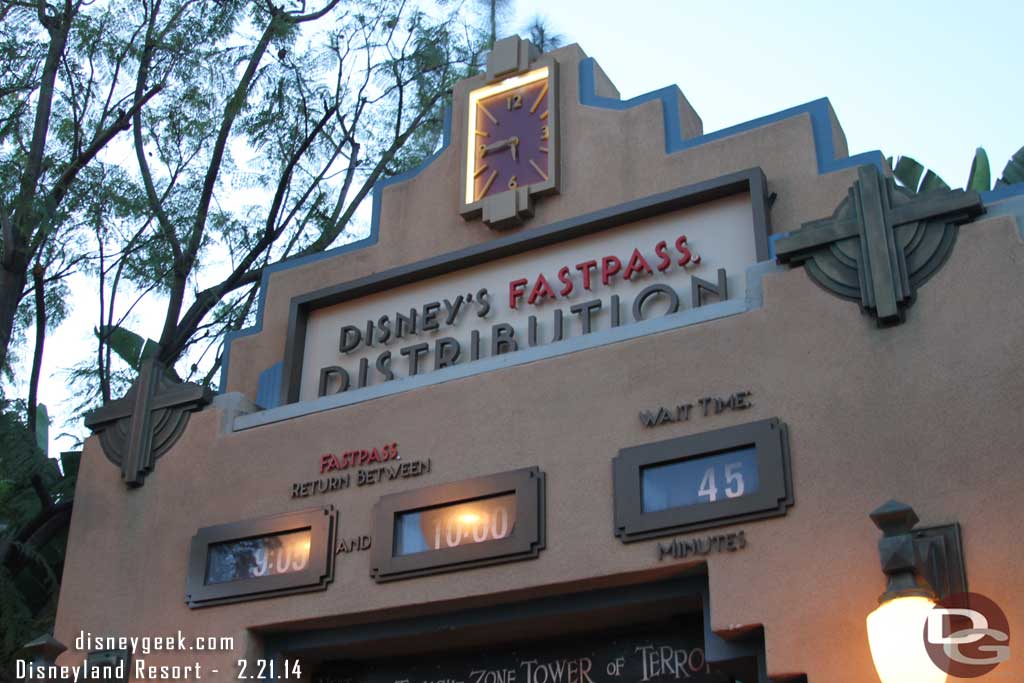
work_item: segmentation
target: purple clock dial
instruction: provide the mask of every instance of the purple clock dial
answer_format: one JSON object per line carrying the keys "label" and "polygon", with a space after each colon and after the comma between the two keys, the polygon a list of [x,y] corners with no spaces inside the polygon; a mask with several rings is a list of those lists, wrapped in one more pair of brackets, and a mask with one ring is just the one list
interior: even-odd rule
{"label": "purple clock dial", "polygon": [[547,181],[549,173],[549,149],[550,135],[548,123],[549,88],[547,79],[509,89],[477,103],[476,128],[471,135],[476,149],[473,168],[474,188],[474,201],[518,187]]}

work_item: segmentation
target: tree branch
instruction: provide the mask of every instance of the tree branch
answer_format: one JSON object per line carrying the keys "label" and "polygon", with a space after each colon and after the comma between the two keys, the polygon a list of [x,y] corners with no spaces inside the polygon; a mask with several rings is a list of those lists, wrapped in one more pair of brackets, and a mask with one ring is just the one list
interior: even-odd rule
{"label": "tree branch", "polygon": [[46,16],[44,0],[39,0],[38,7],[40,21],[47,29],[50,35],[50,40],[37,99],[36,114],[28,156],[21,179],[18,196],[15,205],[15,228],[23,232],[28,232],[27,228],[33,223],[33,203],[42,171],[42,164],[48,134],[58,68],[63,55],[70,29],[72,16],[62,16],[59,20]]}
{"label": "tree branch", "polygon": [[46,331],[46,313],[44,283],[44,271],[41,265],[37,263],[32,272],[35,295],[35,329],[36,336],[30,377],[28,403],[28,430],[35,438],[37,422],[37,414],[38,386],[44,347]]}
{"label": "tree branch", "polygon": [[271,208],[268,212],[263,235],[241,260],[231,273],[224,281],[197,294],[196,299],[182,317],[170,342],[163,351],[162,358],[167,362],[172,362],[179,356],[187,341],[198,327],[202,320],[223,297],[227,293],[237,288],[236,282],[249,273],[249,269],[255,261],[282,233],[286,225],[275,226],[284,196],[296,166],[337,111],[337,106],[330,106],[290,158],[281,175]]}
{"label": "tree branch", "polygon": [[71,184],[79,172],[121,131],[128,130],[131,126],[131,121],[150,99],[162,91],[164,85],[158,84],[135,102],[129,110],[120,114],[115,121],[97,135],[86,150],[74,158],[60,176],[50,192],[50,203],[54,206],[59,204],[66,194]]}

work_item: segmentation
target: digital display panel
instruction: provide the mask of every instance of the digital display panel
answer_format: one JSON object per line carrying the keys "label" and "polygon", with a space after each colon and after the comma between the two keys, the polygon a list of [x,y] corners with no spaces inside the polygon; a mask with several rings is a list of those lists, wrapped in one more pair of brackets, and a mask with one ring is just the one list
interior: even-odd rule
{"label": "digital display panel", "polygon": [[306,570],[310,557],[312,530],[310,528],[252,538],[215,543],[209,546],[205,579],[207,585],[299,572]]}
{"label": "digital display panel", "polygon": [[515,526],[517,509],[515,492],[467,501],[449,504],[397,514],[395,518],[394,537],[394,555],[399,556],[451,548],[506,538],[512,534]]}
{"label": "digital display panel", "polygon": [[641,467],[642,513],[653,512],[717,502],[756,494],[759,489],[759,471],[756,445],[749,445],[710,455]]}

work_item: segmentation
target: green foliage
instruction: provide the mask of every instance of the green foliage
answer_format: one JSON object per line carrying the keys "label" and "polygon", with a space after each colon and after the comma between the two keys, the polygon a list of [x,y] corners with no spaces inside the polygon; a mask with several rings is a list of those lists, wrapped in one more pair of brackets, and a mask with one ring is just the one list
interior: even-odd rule
{"label": "green foliage", "polygon": [[[893,169],[893,175],[902,186],[918,193],[950,189],[949,185],[940,177],[911,157],[900,156],[893,167],[891,156],[886,160]],[[972,161],[965,189],[982,192],[993,189],[988,155],[984,148],[977,147]],[[1007,163],[1000,178],[995,183],[995,187],[1024,182],[1024,146],[1011,157]]]}
{"label": "green foliage", "polygon": [[11,403],[0,403],[0,526],[17,529],[40,511],[40,503],[30,483],[33,476],[39,476],[46,487],[53,488],[61,477],[53,460],[48,460],[37,445],[35,436],[28,429],[22,417],[26,410],[24,403],[19,401]]}
{"label": "green foliage", "polygon": [[57,502],[66,504],[74,492],[74,475],[61,476],[53,460],[48,460],[36,445],[36,439],[22,420],[25,410],[23,402],[0,402],[0,672],[13,681],[14,654],[28,641],[52,629],[56,608],[60,572],[63,565],[67,528],[45,538],[39,533],[23,533],[38,527],[37,517],[45,511],[32,483],[33,479]]}
{"label": "green foliage", "polygon": [[991,178],[989,162],[987,154],[983,148],[978,147],[973,160],[965,189],[976,191],[987,191],[991,189]]}
{"label": "green foliage", "polygon": [[[21,571],[18,577],[13,576],[4,566],[0,564],[0,671],[5,680],[16,680],[15,673],[16,653],[28,642],[52,629],[56,614],[56,607],[59,585],[45,558],[31,549],[18,545],[18,549],[29,554],[34,564],[40,568],[35,577],[30,573]],[[34,603],[41,598],[45,601],[41,608]],[[43,591],[38,586],[46,586]]]}
{"label": "green foliage", "polygon": [[1002,177],[996,182],[996,187],[1024,182],[1024,147],[1021,147],[1008,161],[1002,173]]}
{"label": "green foliage", "polygon": [[94,335],[108,345],[131,369],[138,372],[141,366],[142,361],[158,352],[156,342],[146,339],[134,332],[120,326],[105,325],[98,329],[94,327]]}
{"label": "green foliage", "polygon": [[[42,16],[31,3],[5,6],[0,38],[0,218],[16,225],[15,241],[0,246],[24,256],[0,275],[14,284],[0,288],[0,369],[13,378],[6,354],[11,342],[23,343],[36,320],[27,274],[35,265],[44,271],[48,329],[60,324],[67,312],[69,274],[88,275],[100,299],[94,366],[78,365],[70,374],[82,409],[116,397],[141,355],[130,314],[159,296],[166,311],[158,348],[164,363],[190,362],[190,373],[210,382],[217,374],[225,332],[240,328],[253,312],[253,291],[263,267],[286,258],[320,252],[361,235],[360,207],[376,182],[417,166],[437,151],[443,134],[443,114],[454,81],[473,72],[485,44],[476,27],[464,25],[457,8],[424,0],[378,0],[357,4],[332,0],[278,4],[240,0],[166,0],[160,3],[113,0],[100,3],[46,3]],[[34,126],[43,101],[53,104],[45,130]],[[67,38],[60,62],[47,61],[51,43]],[[45,28],[41,22],[70,27],[66,34]],[[97,153],[113,139],[117,146],[114,154]]]}
{"label": "green foliage", "polygon": [[918,193],[941,189],[949,189],[948,185],[936,174],[924,168],[921,164],[911,157],[904,156],[899,158],[893,171],[895,177],[902,185]]}

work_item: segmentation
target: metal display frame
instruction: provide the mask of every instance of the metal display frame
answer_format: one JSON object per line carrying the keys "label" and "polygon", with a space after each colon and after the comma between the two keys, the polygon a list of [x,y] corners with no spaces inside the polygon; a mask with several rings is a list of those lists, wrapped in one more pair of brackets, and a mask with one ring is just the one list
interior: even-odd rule
{"label": "metal display frame", "polygon": [[[319,507],[202,528],[192,537],[185,601],[192,608],[324,590],[333,579],[337,514],[333,505]],[[310,554],[306,569],[299,571],[214,584],[206,584],[206,576],[209,548],[216,544],[306,530],[310,530]]]}
{"label": "metal display frame", "polygon": [[[545,475],[537,466],[388,495],[380,498],[373,510],[374,525],[370,575],[378,583],[481,566],[535,558],[545,546],[546,511],[545,504]],[[516,518],[513,532],[505,538],[405,555],[396,555],[394,542],[395,520],[402,514],[443,505],[452,505],[495,496],[513,493],[516,497]]]}
{"label": "metal display frame", "polygon": [[[776,417],[750,423],[623,449],[613,460],[614,512],[614,534],[625,543],[785,514],[794,501],[791,479],[787,426]],[[729,450],[752,445],[756,448],[760,483],[758,492],[734,498],[643,513],[641,480],[643,468],[709,456]]]}

